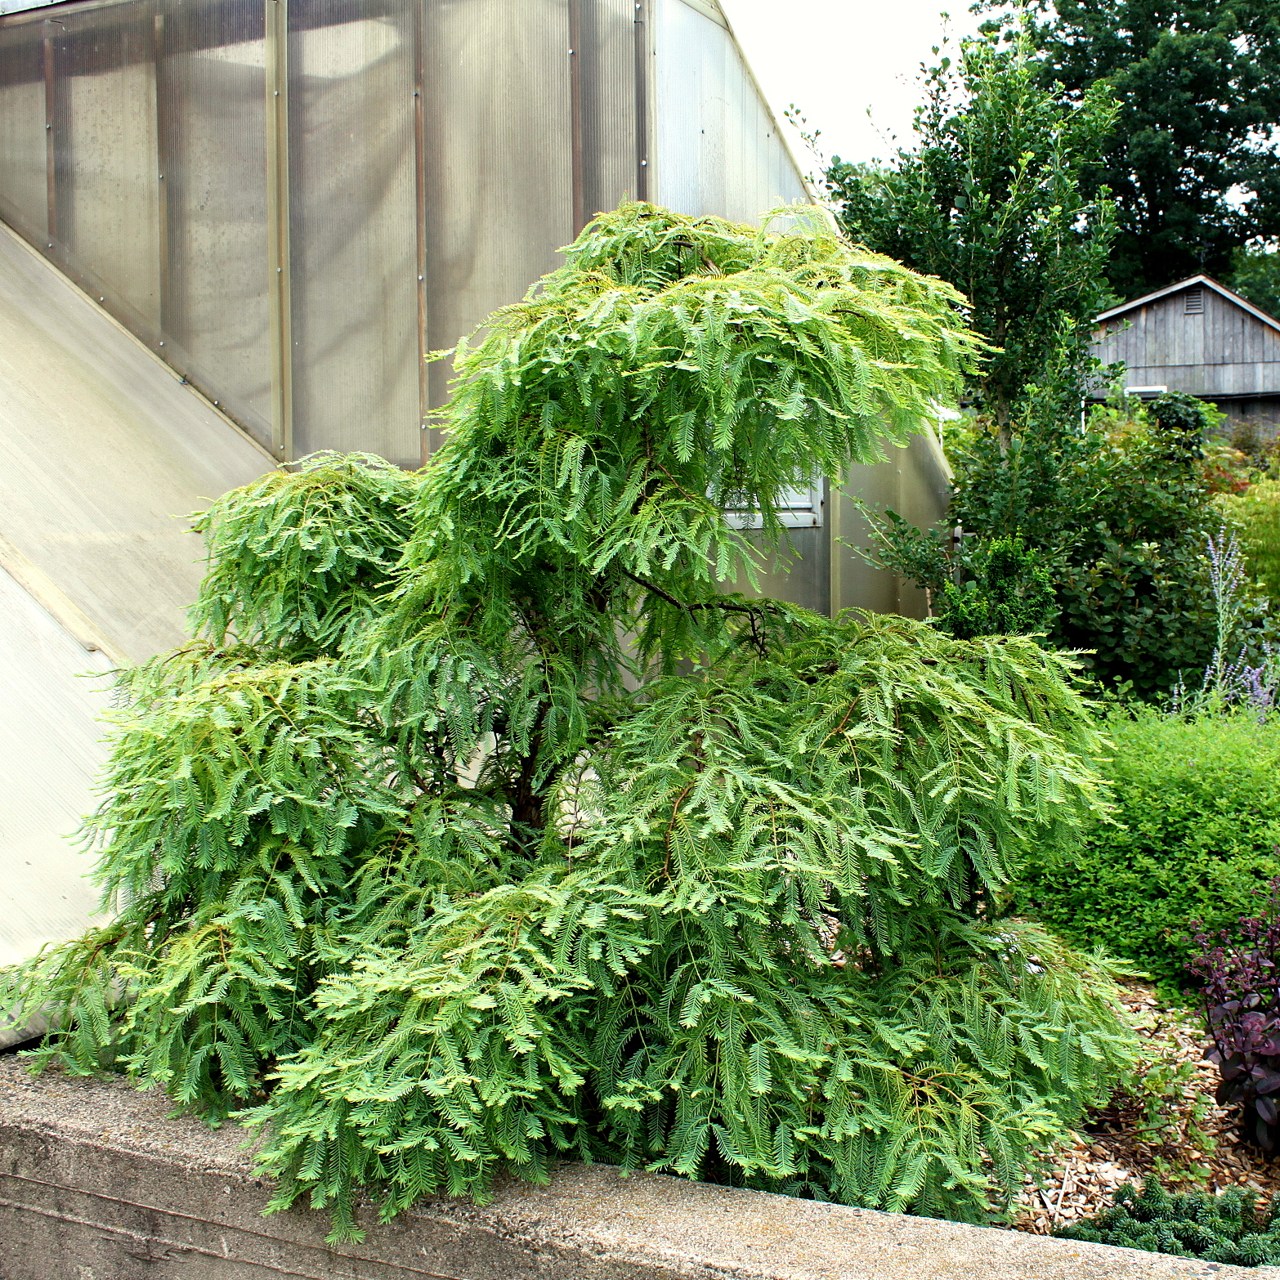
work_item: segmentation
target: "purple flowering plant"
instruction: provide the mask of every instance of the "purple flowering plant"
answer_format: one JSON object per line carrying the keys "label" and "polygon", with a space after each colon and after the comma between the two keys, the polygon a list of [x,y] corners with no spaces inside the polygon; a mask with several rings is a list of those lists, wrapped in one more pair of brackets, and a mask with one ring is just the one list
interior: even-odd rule
{"label": "purple flowering plant", "polygon": [[[1280,648],[1262,632],[1241,635],[1248,594],[1248,577],[1244,555],[1236,535],[1223,525],[1216,537],[1209,535],[1206,546],[1208,568],[1216,618],[1216,644],[1199,689],[1189,690],[1181,682],[1175,687],[1169,710],[1176,715],[1220,714],[1236,708],[1246,712],[1262,724],[1276,711],[1280,695]],[[1245,658],[1250,638],[1259,662],[1255,666]],[[1228,655],[1238,649],[1234,661]]]}
{"label": "purple flowering plant", "polygon": [[1206,1057],[1218,1067],[1220,1080],[1216,1093],[1218,1102],[1239,1105],[1242,1137],[1271,1156],[1280,1152],[1280,879],[1273,880],[1261,912],[1241,918],[1232,930],[1222,930],[1213,936],[1196,925],[1192,936],[1201,953],[1188,967],[1189,973],[1201,982],[1207,1028],[1214,1044]]}

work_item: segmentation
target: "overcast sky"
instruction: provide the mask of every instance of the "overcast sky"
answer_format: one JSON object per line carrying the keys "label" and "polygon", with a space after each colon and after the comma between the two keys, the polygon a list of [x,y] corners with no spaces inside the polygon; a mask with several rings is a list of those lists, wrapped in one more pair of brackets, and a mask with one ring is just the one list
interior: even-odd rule
{"label": "overcast sky", "polygon": [[[954,39],[977,28],[977,20],[969,14],[967,0],[840,0],[720,0],[764,92],[779,117],[789,104],[796,103],[814,129],[821,130],[819,145],[826,155],[857,161],[883,157],[892,152],[894,133],[904,142],[910,138],[912,111],[920,96],[917,80],[920,63],[932,61],[931,49],[949,28]],[[807,155],[799,155],[806,172],[813,168]],[[945,24],[940,9],[950,8],[951,20]]]}

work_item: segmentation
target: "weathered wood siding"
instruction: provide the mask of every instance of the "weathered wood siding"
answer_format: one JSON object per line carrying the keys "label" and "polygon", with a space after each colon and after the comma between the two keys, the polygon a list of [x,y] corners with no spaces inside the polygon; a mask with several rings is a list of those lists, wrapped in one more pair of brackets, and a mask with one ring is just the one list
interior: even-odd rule
{"label": "weathered wood siding", "polygon": [[1106,363],[1123,361],[1127,367],[1126,383],[1131,386],[1162,386],[1207,397],[1280,394],[1280,333],[1210,288],[1201,288],[1203,312],[1187,314],[1187,290],[1163,297],[1107,322],[1094,346],[1095,354]]}

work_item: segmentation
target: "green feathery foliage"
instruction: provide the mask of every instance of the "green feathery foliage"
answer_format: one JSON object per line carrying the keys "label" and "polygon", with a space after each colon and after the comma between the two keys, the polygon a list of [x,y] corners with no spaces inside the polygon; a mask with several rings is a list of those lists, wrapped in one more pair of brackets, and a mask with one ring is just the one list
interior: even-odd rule
{"label": "green feathery foliage", "polygon": [[411,526],[407,510],[416,492],[418,480],[374,455],[314,454],[297,473],[277,471],[228,494],[195,521],[195,528],[204,538],[210,568],[190,617],[193,629],[222,645],[232,637],[261,655],[273,650],[292,662],[335,653],[374,621]]}
{"label": "green feathery foliage", "polygon": [[1064,1238],[1108,1244],[1238,1266],[1274,1265],[1280,1262],[1280,1203],[1274,1200],[1264,1208],[1251,1193],[1237,1187],[1216,1195],[1199,1192],[1171,1194],[1152,1176],[1138,1192],[1131,1183],[1118,1189],[1114,1207],[1055,1233]]}
{"label": "green feathery foliage", "polygon": [[722,591],[761,554],[723,511],[753,509],[775,537],[782,490],[798,478],[874,459],[953,392],[976,351],[951,288],[848,245],[818,220],[773,233],[635,204],[596,219],[567,252],[567,264],[458,350],[446,445],[420,477],[403,477],[371,459],[321,457],[220,500],[205,518],[212,566],[195,613],[208,638],[125,676],[105,803],[93,823],[116,923],[9,976],[4,1002],[56,1016],[41,1056],[85,1072],[116,1065],[215,1116],[237,1107],[264,1132],[262,1166],[279,1177],[278,1208],[305,1198],[353,1235],[356,1192],[372,1190],[387,1217],[434,1191],[483,1197],[499,1170],[541,1180],[561,1153],[873,1206],[979,1219],[1000,1211],[1039,1152],[1110,1088],[1133,1052],[1105,967],[1005,913],[1006,886],[1030,852],[1053,844],[1100,804],[1095,727],[1068,660],[1024,639],[959,641],[907,619],[819,615]]}
{"label": "green feathery foliage", "polygon": [[[128,707],[112,716],[119,727],[105,783],[108,798],[87,827],[99,847],[104,904],[117,912],[113,924],[38,957],[31,972],[60,1017],[37,1055],[80,1071],[121,1062],[141,1078],[172,1087],[177,1099],[219,1113],[256,1095],[267,1067],[307,1041],[309,1015],[300,1007],[327,968],[321,944],[333,922],[334,900],[381,837],[404,823],[410,791],[390,770],[388,752],[350,714],[350,687],[331,659],[250,667],[204,644],[194,644],[121,676]],[[122,992],[114,1017],[104,1016]]]}

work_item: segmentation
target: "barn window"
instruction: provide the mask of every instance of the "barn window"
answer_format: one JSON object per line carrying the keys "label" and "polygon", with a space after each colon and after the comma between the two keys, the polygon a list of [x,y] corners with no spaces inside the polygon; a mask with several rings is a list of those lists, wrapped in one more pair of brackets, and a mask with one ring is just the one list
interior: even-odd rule
{"label": "barn window", "polygon": [[1185,295],[1185,309],[1184,314],[1202,314],[1204,310],[1204,292],[1202,288],[1198,287],[1188,290]]}

